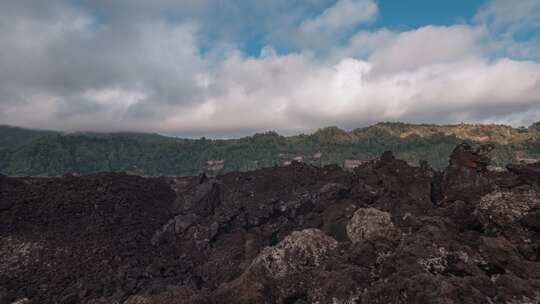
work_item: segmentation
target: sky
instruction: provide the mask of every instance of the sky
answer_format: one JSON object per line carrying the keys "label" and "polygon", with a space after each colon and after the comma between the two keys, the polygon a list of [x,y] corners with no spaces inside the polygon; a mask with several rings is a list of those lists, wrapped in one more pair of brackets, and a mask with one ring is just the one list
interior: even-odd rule
{"label": "sky", "polygon": [[231,137],[272,130],[285,134],[311,132],[326,125],[351,129],[382,121],[400,121],[416,123],[500,123],[523,127],[540,120],[540,0],[464,0],[442,1],[420,0],[121,0],[1,0],[0,5],[0,123],[25,127],[71,131],[136,131],[188,136]]}

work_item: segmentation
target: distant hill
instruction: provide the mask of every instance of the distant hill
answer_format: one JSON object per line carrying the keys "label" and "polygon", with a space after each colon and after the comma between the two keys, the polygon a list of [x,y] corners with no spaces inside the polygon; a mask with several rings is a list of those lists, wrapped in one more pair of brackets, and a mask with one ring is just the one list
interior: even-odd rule
{"label": "distant hill", "polygon": [[11,147],[30,143],[32,140],[42,136],[50,135],[59,134],[59,132],[52,131],[36,130],[22,128],[3,125],[0,125],[0,149],[7,147]]}
{"label": "distant hill", "polygon": [[51,131],[32,130],[0,125],[0,172],[9,175],[36,175],[40,176],[61,175],[68,173],[87,173],[103,171],[122,171],[145,175],[195,175],[205,171],[210,174],[233,171],[246,171],[270,166],[287,164],[294,160],[320,165],[334,164],[351,166],[376,157],[386,150],[393,150],[398,157],[415,164],[422,160],[428,161],[434,168],[441,169],[446,166],[448,157],[455,145],[464,142],[475,144],[492,143],[496,148],[494,152],[494,166],[503,166],[508,163],[526,162],[540,159],[540,122],[525,128],[514,128],[504,125],[473,125],[469,124],[447,125],[392,123],[379,123],[372,126],[347,131],[334,127],[323,128],[312,134],[286,137],[273,132],[262,133],[247,137],[227,140],[197,139],[182,139],[155,134],[133,133],[66,133]]}

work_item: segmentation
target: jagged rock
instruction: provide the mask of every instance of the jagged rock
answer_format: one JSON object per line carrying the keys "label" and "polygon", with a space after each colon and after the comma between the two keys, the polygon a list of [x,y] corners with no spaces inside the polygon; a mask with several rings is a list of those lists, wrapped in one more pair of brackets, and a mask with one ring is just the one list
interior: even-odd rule
{"label": "jagged rock", "polygon": [[488,194],[482,197],[478,205],[477,209],[485,225],[489,225],[491,223],[501,226],[511,224],[525,217],[532,209],[540,209],[540,193],[533,190],[526,191],[496,191]]}
{"label": "jagged rock", "polygon": [[447,261],[448,253],[444,247],[440,247],[437,255],[426,258],[421,259],[417,262],[427,271],[436,274],[443,273],[447,268]]}
{"label": "jagged rock", "polygon": [[384,162],[392,162],[396,160],[394,155],[393,155],[392,151],[385,151],[380,158],[381,161]]}
{"label": "jagged rock", "polygon": [[175,221],[173,220],[168,221],[165,225],[155,232],[150,241],[153,246],[157,246],[161,243],[168,242],[172,241],[174,237],[175,225]]}
{"label": "jagged rock", "polygon": [[529,165],[507,165],[506,167],[509,171],[514,173],[519,176],[520,179],[528,183],[533,183],[540,184],[540,162],[539,162]]}
{"label": "jagged rock", "polygon": [[337,247],[337,241],[317,229],[308,229],[301,231],[296,231],[282,241],[277,246],[265,248],[258,257],[254,259],[251,267],[261,267],[265,269],[268,276],[274,279],[278,279],[305,271],[309,268],[320,267],[322,263],[327,259],[329,252]]}
{"label": "jagged rock", "polygon": [[[304,290],[305,286],[296,286],[296,278],[304,276],[313,271],[322,270],[324,265],[332,251],[337,248],[338,242],[317,229],[308,229],[300,231],[295,231],[275,246],[265,248],[253,261],[247,270],[237,279],[230,283],[222,285],[216,293],[215,298],[228,303],[294,303],[298,301],[307,301],[308,295]],[[265,290],[264,285],[271,285],[276,286],[276,294],[269,295]],[[237,296],[240,291],[241,296]]]}
{"label": "jagged rock", "polygon": [[391,237],[395,235],[397,231],[391,219],[390,213],[381,211],[373,208],[359,208],[354,214],[347,226],[347,234],[353,243],[358,243],[373,237]]}
{"label": "jagged rock", "polygon": [[335,199],[340,198],[345,196],[350,189],[349,189],[344,185],[340,183],[327,183],[329,184],[325,184],[321,189],[320,187],[319,193],[326,198],[331,198]]}
{"label": "jagged rock", "polygon": [[179,215],[174,218],[174,230],[176,234],[180,234],[185,232],[189,227],[193,225],[195,218],[194,216],[186,215]]}
{"label": "jagged rock", "polygon": [[190,288],[184,287],[171,287],[167,289],[167,290],[157,294],[149,295],[133,295],[128,298],[123,304],[161,304],[165,303],[170,304],[180,304],[191,303],[195,295],[194,291]]}
{"label": "jagged rock", "polygon": [[[525,226],[537,232],[540,232],[540,209],[538,209],[529,212],[521,218],[521,223]],[[540,255],[540,249],[538,252],[539,252]]]}
{"label": "jagged rock", "polygon": [[35,253],[39,250],[41,246],[40,243],[22,240],[11,237],[4,237],[0,236],[0,273],[10,273],[15,275],[22,271],[25,267],[33,263],[37,258]]}
{"label": "jagged rock", "polygon": [[492,191],[494,184],[490,182],[488,166],[490,163],[489,152],[494,148],[491,146],[481,146],[476,149],[467,144],[461,144],[455,148],[450,157],[449,165],[445,171],[442,180],[442,190],[444,199],[451,201],[460,199],[467,201],[471,199],[476,198]]}
{"label": "jagged rock", "polygon": [[357,208],[352,202],[346,201],[334,204],[326,209],[322,214],[323,225],[321,229],[327,234],[332,237],[339,241],[345,241],[349,239],[347,235],[347,225],[354,212]]}
{"label": "jagged rock", "polygon": [[111,173],[52,178],[0,177],[0,206],[9,206],[0,212],[0,303],[10,303],[26,297],[34,303],[83,303],[87,304],[180,303],[198,304],[237,303],[523,303],[536,301],[540,287],[540,226],[539,185],[534,179],[535,165],[515,167],[504,172],[491,172],[487,167],[490,147],[476,149],[463,144],[455,150],[447,170],[439,174],[423,163],[415,167],[386,153],[379,159],[367,162],[349,172],[334,166],[319,168],[300,163],[248,172],[235,172],[213,177],[171,177],[153,178]]}
{"label": "jagged rock", "polygon": [[201,178],[201,184],[197,187],[193,193],[186,195],[185,200],[185,204],[184,209],[188,212],[192,212],[199,216],[209,216],[213,214],[214,210],[219,204],[220,189],[219,182],[215,180],[208,180],[205,178]]}
{"label": "jagged rock", "polygon": [[355,169],[354,173],[358,180],[352,187],[352,196],[360,200],[369,202],[375,208],[387,210],[399,210],[399,212],[404,214],[408,212],[415,215],[422,215],[433,208],[432,196],[434,172],[430,167],[415,167],[408,165],[406,161],[395,159],[391,153],[387,152],[380,160],[369,162]]}
{"label": "jagged rock", "polygon": [[[23,187],[22,183],[16,180],[11,179],[3,175],[0,178],[0,212],[7,210],[13,207],[16,201],[14,197],[17,193],[16,189],[19,189]],[[10,189],[13,191],[6,191]]]}

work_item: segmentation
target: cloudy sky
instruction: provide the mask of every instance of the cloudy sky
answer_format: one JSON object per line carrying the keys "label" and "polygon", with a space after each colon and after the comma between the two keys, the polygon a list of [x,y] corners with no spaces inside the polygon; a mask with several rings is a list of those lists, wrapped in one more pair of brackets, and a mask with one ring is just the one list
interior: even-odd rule
{"label": "cloudy sky", "polygon": [[453,123],[457,122],[504,123],[520,126],[540,120],[540,0],[463,0],[443,1],[421,0],[121,0],[1,0],[0,5],[0,123],[28,127],[68,130],[116,131],[121,130],[157,132],[176,135],[237,136],[265,130],[276,130],[286,134],[307,132],[330,124],[352,129],[379,121]]}

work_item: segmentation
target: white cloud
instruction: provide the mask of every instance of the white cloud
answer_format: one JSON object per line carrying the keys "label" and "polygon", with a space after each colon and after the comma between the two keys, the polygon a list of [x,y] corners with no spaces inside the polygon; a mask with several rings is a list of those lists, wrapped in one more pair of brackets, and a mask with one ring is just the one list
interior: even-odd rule
{"label": "white cloud", "polygon": [[427,26],[414,30],[401,33],[395,36],[393,40],[375,49],[370,57],[370,61],[374,64],[378,73],[386,73],[412,70],[426,66],[449,62],[467,60],[477,58],[482,55],[482,46],[479,42],[485,37],[485,33],[479,28],[474,28],[464,25],[454,25],[456,26],[443,27]]}
{"label": "white cloud", "polygon": [[[373,20],[377,13],[376,3],[367,0],[309,1],[312,8],[327,4],[318,16],[305,19],[305,7],[297,7],[289,1],[259,2],[252,9],[256,12],[268,11],[280,15],[282,26],[267,20],[258,29],[267,44],[258,58],[242,54],[238,41],[225,34],[209,47],[207,33],[212,27],[201,22],[211,15],[208,2],[183,2],[199,19],[165,20],[154,5],[142,0],[133,4],[149,8],[147,15],[101,23],[89,13],[63,2],[43,18],[29,17],[23,14],[9,22],[0,23],[0,123],[37,127],[74,130],[131,130],[191,134],[248,134],[254,131],[274,129],[284,132],[308,131],[327,125],[354,127],[382,120],[403,120],[421,122],[453,122],[460,121],[503,122],[521,125],[536,121],[540,112],[540,63],[533,61],[513,59],[497,52],[502,43],[506,49],[522,46],[511,39],[505,40],[491,30],[491,20],[499,12],[487,6],[474,23],[449,26],[428,26],[406,31],[384,29],[358,30],[357,25]],[[280,38],[291,39],[301,47],[296,53],[278,53]],[[176,1],[160,0],[161,4],[173,11],[181,8]],[[105,2],[101,4],[111,10],[122,8],[122,2]],[[223,10],[234,12],[241,8],[227,5]],[[518,22],[526,16],[503,23]],[[283,30],[284,37],[273,36]],[[127,11],[116,11],[120,16]]]}
{"label": "white cloud", "polygon": [[[503,55],[521,59],[533,59],[540,60],[540,38],[538,35],[540,32],[540,1],[536,0],[520,0],[520,2],[504,0],[492,0],[480,9],[474,18],[474,22],[479,26],[483,26],[490,32],[492,39],[489,44],[493,51]],[[517,37],[520,36],[529,37],[525,39]]]}
{"label": "white cloud", "polygon": [[514,30],[517,30],[522,27],[540,26],[540,19],[538,18],[540,13],[540,2],[536,0],[519,0],[519,2],[506,0],[492,0],[482,7],[473,19],[478,23],[488,24],[491,26],[497,28],[506,27],[510,27]]}
{"label": "white cloud", "polygon": [[320,15],[312,19],[305,20],[300,27],[302,31],[308,34],[316,34],[328,31],[333,32],[353,27],[363,22],[370,21],[377,15],[377,5],[371,0],[338,0],[333,6],[328,8]]}
{"label": "white cloud", "polygon": [[296,43],[305,47],[328,48],[329,44],[335,43],[347,33],[359,24],[371,21],[376,17],[378,10],[376,3],[372,0],[338,0],[334,5],[328,8],[321,14],[311,19],[304,20],[299,27],[297,35],[293,37],[297,40]]}
{"label": "white cloud", "polygon": [[354,34],[344,46],[334,46],[330,56],[332,60],[338,60],[341,58],[349,57],[365,59],[375,52],[376,50],[389,47],[389,44],[394,43],[396,36],[400,34],[386,29],[379,29],[374,31],[360,31]]}
{"label": "white cloud", "polygon": [[443,122],[462,121],[502,121],[506,117],[508,122],[522,124],[519,113],[531,113],[540,107],[540,64],[506,59],[492,62],[480,59],[446,62],[424,66],[412,71],[403,71],[372,77],[374,65],[366,61],[350,58],[346,58],[331,66],[317,63],[313,57],[296,54],[286,56],[257,59],[230,58],[217,75],[214,85],[221,86],[220,93],[194,109],[194,114],[176,116],[168,122],[167,130],[181,129],[190,132],[210,132],[215,129],[224,130],[253,130],[276,129],[283,131],[300,130],[312,130],[323,125],[357,125],[361,122],[370,122],[384,120],[402,120]]}

